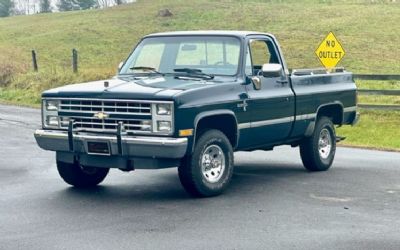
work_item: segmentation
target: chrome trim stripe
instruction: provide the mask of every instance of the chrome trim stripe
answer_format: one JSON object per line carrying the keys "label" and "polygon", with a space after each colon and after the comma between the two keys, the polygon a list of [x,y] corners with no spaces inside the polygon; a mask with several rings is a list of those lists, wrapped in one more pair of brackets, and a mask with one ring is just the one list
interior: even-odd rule
{"label": "chrome trim stripe", "polygon": [[251,123],[251,127],[259,127],[268,125],[272,125],[276,124],[292,122],[294,119],[294,117],[292,116],[288,117],[285,117],[277,119],[266,120],[253,122]]}
{"label": "chrome trim stripe", "polygon": [[251,127],[251,123],[250,122],[248,123],[242,123],[238,124],[238,128],[240,129],[244,129],[249,128]]}
{"label": "chrome trim stripe", "polygon": [[293,115],[289,117],[285,117],[277,119],[264,120],[248,123],[241,123],[238,125],[239,129],[242,129],[258,127],[264,126],[277,124],[284,123],[292,122],[294,119]]}
{"label": "chrome trim stripe", "polygon": [[343,109],[345,113],[346,112],[352,112],[357,110],[357,106],[349,106],[351,107],[347,107]]}
{"label": "chrome trim stripe", "polygon": [[293,122],[295,117],[296,119],[295,120],[305,120],[314,119],[316,116],[316,114],[304,114],[300,115],[297,115],[296,117],[293,116],[285,117],[277,119],[266,120],[258,121],[250,123],[251,122],[245,123],[240,123],[238,126],[239,129],[243,129],[271,125],[284,123]]}
{"label": "chrome trim stripe", "polygon": [[314,113],[310,114],[306,114],[298,115],[296,117],[296,121],[299,120],[303,120],[314,119],[316,116],[316,114]]}

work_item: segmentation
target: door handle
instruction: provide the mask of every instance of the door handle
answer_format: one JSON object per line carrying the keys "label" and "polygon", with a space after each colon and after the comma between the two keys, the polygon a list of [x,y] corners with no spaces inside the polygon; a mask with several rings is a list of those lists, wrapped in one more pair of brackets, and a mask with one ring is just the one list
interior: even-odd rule
{"label": "door handle", "polygon": [[287,81],[289,80],[278,80],[275,82],[280,83],[283,85],[289,82]]}

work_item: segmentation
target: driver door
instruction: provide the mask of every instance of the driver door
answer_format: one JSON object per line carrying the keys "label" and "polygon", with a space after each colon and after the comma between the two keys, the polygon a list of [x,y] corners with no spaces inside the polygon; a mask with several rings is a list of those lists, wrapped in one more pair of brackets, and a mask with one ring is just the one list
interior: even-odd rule
{"label": "driver door", "polygon": [[284,140],[289,136],[294,118],[295,106],[295,101],[294,94],[291,88],[283,68],[280,76],[272,77],[264,77],[262,73],[262,66],[269,63],[282,64],[280,60],[274,42],[264,36],[263,38],[255,38],[248,41],[246,62],[245,71],[248,78],[257,77],[261,83],[261,88],[257,89],[251,84],[247,85],[248,103],[248,109],[251,114],[251,134],[253,146],[259,146],[273,144]]}

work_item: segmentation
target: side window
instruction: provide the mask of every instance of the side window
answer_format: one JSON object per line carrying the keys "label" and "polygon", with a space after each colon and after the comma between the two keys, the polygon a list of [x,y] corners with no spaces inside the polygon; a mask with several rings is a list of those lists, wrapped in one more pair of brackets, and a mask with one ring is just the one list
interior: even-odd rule
{"label": "side window", "polygon": [[[274,46],[272,42],[268,40],[250,40],[249,43],[249,48],[250,52],[248,56],[250,58],[246,58],[246,74],[251,71],[247,68],[250,67],[247,65],[252,65],[251,68],[253,75],[256,75],[262,67],[263,64],[274,63],[280,63],[275,50]],[[247,62],[250,60],[251,59],[251,62]]]}
{"label": "side window", "polygon": [[264,64],[269,63],[271,56],[271,55],[267,46],[266,42],[261,40],[251,40],[249,45],[250,47],[252,59],[253,66],[257,66],[261,67]]}

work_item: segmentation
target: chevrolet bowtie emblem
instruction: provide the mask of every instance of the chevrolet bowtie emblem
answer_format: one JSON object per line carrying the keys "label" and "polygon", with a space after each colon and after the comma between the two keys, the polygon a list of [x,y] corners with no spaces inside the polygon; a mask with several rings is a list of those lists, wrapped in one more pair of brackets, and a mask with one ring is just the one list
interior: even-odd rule
{"label": "chevrolet bowtie emblem", "polygon": [[109,117],[109,115],[103,112],[99,112],[95,114],[94,115],[93,117],[103,120]]}

